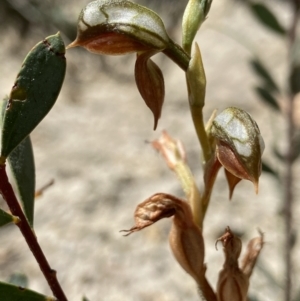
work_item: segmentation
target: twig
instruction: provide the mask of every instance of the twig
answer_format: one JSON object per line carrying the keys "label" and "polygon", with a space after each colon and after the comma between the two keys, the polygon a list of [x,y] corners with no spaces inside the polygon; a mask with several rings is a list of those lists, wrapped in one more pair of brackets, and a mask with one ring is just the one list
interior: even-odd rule
{"label": "twig", "polygon": [[[294,180],[293,169],[293,161],[294,145],[293,140],[295,132],[294,114],[295,96],[291,90],[287,102],[287,109],[286,113],[287,123],[287,139],[288,147],[285,158],[286,167],[285,178],[285,202],[284,206],[285,228],[285,264],[286,268],[285,273],[285,301],[291,301],[292,277],[292,260],[291,256],[293,228],[293,218],[292,211],[294,198],[293,195],[293,184]],[[295,41],[296,35],[296,30],[298,21],[299,13],[299,9],[295,7],[291,25],[288,33],[289,43],[289,49],[291,53],[291,51]],[[292,72],[293,65],[291,63],[290,68]]]}
{"label": "twig", "polygon": [[30,226],[21,208],[17,199],[10,183],[9,182],[4,164],[0,166],[0,192],[6,202],[12,214],[19,217],[20,221],[16,224],[19,228],[27,243],[35,258],[39,265],[41,270],[45,277],[55,297],[60,301],[68,301],[57,279],[57,275],[56,271],[51,268],[38,242],[35,234],[33,230]]}

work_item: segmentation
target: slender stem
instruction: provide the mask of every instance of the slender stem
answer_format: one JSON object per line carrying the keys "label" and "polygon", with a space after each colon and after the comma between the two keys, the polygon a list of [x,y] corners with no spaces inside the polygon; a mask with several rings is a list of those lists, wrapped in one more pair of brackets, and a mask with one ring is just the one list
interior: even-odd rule
{"label": "slender stem", "polygon": [[60,301],[68,301],[57,279],[57,275],[56,271],[51,268],[37,240],[37,238],[33,230],[30,226],[23,212],[15,195],[11,185],[9,182],[4,164],[0,164],[0,191],[10,210],[13,215],[18,217],[20,220],[16,225],[18,226],[28,245],[40,267],[40,268],[46,279],[55,297]]}
{"label": "slender stem", "polygon": [[291,96],[287,103],[287,112],[286,116],[288,124],[288,131],[287,135],[288,141],[288,146],[285,163],[286,168],[285,175],[285,203],[284,207],[285,229],[285,264],[286,268],[285,275],[285,300],[290,301],[291,285],[292,287],[291,276],[292,271],[291,256],[291,249],[292,227],[292,216],[293,194],[293,182],[294,180],[292,166],[293,168],[293,162],[292,158],[293,152],[292,140],[295,127],[293,120],[293,106],[294,108],[293,99]]}
{"label": "slender stem", "polygon": [[188,68],[190,59],[190,56],[184,51],[182,47],[175,43],[170,39],[168,47],[164,51],[163,49],[163,53],[169,57],[171,59],[181,68],[186,72]]}
{"label": "slender stem", "polygon": [[[293,139],[295,132],[294,114],[293,116],[295,101],[295,96],[291,90],[287,102],[286,118],[287,120],[287,140],[288,146],[285,158],[286,169],[285,174],[285,202],[284,206],[285,230],[285,264],[286,268],[285,273],[285,301],[291,301],[292,279],[292,260],[291,256],[293,228],[293,214],[292,214],[294,198],[293,193],[293,184],[294,180],[293,169],[293,161],[294,146]],[[296,29],[298,21],[299,13],[299,8],[295,7],[291,25],[289,31],[289,50],[290,54],[294,45],[296,36]],[[291,63],[290,69],[290,73],[292,72],[293,64]]]}
{"label": "slender stem", "polygon": [[208,162],[211,157],[211,149],[205,128],[203,117],[202,107],[191,106],[191,113],[196,132],[202,149],[203,159],[203,163],[204,165]]}

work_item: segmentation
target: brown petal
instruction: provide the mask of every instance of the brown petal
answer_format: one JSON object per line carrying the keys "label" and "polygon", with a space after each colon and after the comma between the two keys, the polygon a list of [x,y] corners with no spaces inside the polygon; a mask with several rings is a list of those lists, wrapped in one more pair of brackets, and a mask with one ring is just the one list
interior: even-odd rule
{"label": "brown petal", "polygon": [[221,241],[223,245],[223,249],[225,254],[225,262],[223,268],[220,272],[218,281],[217,288],[218,301],[247,301],[247,293],[249,285],[248,277],[241,271],[238,265],[238,259],[240,255],[241,251],[242,244],[240,239],[233,234],[229,227],[227,227],[223,236],[219,237],[216,243],[219,241]]}
{"label": "brown petal", "polygon": [[205,190],[202,198],[203,202],[203,205],[207,206],[209,201],[210,197],[217,175],[219,171],[222,166],[215,153],[207,163],[205,167],[204,176]]}
{"label": "brown petal", "polygon": [[126,236],[131,234],[131,233],[139,231],[151,225],[161,219],[167,217],[176,216],[176,224],[181,224],[182,227],[190,227],[193,223],[193,219],[190,207],[185,201],[168,194],[161,193],[157,193],[152,196],[137,206],[134,216],[135,220],[135,226],[128,230],[122,230],[122,232],[128,232]]}
{"label": "brown petal", "polygon": [[228,185],[229,185],[229,199],[233,198],[232,197],[235,186],[243,179],[237,177],[231,173],[226,169],[225,168],[225,173]]}
{"label": "brown petal", "polygon": [[216,148],[217,156],[220,162],[228,172],[233,174],[237,177],[244,179],[250,180],[250,178],[247,172],[239,158],[231,147],[227,144],[221,141],[220,141],[217,146]]}
{"label": "brown petal", "polygon": [[158,120],[161,116],[161,112],[164,100],[165,91],[164,86],[164,80],[163,75],[161,71],[157,65],[149,58],[157,52],[150,51],[138,54],[135,66],[135,78],[138,89],[146,104],[152,112],[154,116],[154,130],[156,129]]}
{"label": "brown petal", "polygon": [[166,131],[163,131],[161,137],[158,139],[152,142],[152,146],[158,151],[161,153],[165,160],[169,168],[173,170],[179,163],[187,163],[186,160],[186,155],[185,150],[180,140],[176,140],[171,137]]}
{"label": "brown petal", "polygon": [[251,275],[254,267],[261,250],[262,250],[264,242],[263,238],[263,234],[264,233],[260,232],[260,236],[252,239],[249,242],[247,247],[247,251],[243,259],[241,268],[244,274],[249,278]]}
{"label": "brown petal", "polygon": [[150,48],[136,41],[130,37],[120,34],[114,32],[112,33],[102,33],[101,35],[92,37],[88,37],[85,39],[82,37],[78,38],[69,45],[68,45],[67,49],[80,46],[85,48],[89,51],[93,53],[104,55],[119,55],[126,54],[139,51],[145,51],[150,49]]}
{"label": "brown petal", "polygon": [[122,230],[129,233],[126,235],[128,235],[151,225],[162,218],[173,216],[173,223],[169,238],[171,248],[175,257],[184,270],[194,278],[199,284],[204,275],[203,265],[204,255],[204,244],[202,234],[200,229],[193,221],[191,209],[188,203],[169,194],[158,193],[154,195],[140,204],[138,206],[135,212],[135,226],[128,230]]}
{"label": "brown petal", "polygon": [[204,244],[202,234],[199,228],[193,223],[188,226],[188,225],[175,215],[174,220],[169,237],[170,246],[174,255],[178,262],[185,271],[191,276],[192,276],[199,285],[200,287],[203,280],[205,271],[204,266]]}

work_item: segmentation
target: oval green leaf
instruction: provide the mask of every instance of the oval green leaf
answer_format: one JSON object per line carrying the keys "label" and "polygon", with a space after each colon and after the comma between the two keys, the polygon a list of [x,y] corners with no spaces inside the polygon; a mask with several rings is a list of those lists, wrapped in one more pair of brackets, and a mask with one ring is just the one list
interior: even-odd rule
{"label": "oval green leaf", "polygon": [[281,111],[276,99],[273,96],[269,90],[263,87],[256,87],[255,90],[257,94],[263,102],[270,106],[274,109],[279,112]]}
{"label": "oval green leaf", "polygon": [[275,82],[272,76],[265,66],[257,59],[252,59],[250,62],[252,69],[263,81],[264,86],[265,86],[272,90],[272,91],[279,92],[279,90],[278,86]]}
{"label": "oval green leaf", "polygon": [[57,299],[50,297],[46,296],[33,291],[16,286],[6,283],[0,282],[0,291],[1,301],[54,301]]}
{"label": "oval green leaf", "polygon": [[292,66],[292,69],[290,73],[289,80],[290,89],[293,94],[296,94],[300,92],[300,65],[294,65],[296,66]]}
{"label": "oval green leaf", "polygon": [[276,178],[279,179],[279,176],[277,172],[268,164],[264,161],[262,161],[262,171],[270,174]]}
{"label": "oval green leaf", "polygon": [[8,160],[12,173],[13,177],[14,177],[24,212],[30,224],[33,228],[34,214],[35,185],[35,168],[33,152],[31,141],[29,135],[9,154]]}
{"label": "oval green leaf", "polygon": [[279,22],[274,14],[270,11],[268,7],[261,3],[252,3],[251,6],[251,10],[257,19],[264,25],[278,34],[282,35],[286,35],[286,31],[284,28]]}
{"label": "oval green leaf", "polygon": [[[24,212],[31,226],[33,227],[34,213],[35,186],[35,168],[33,151],[30,136],[28,136],[12,151],[8,157],[8,162],[10,166],[18,191],[19,196],[21,201]],[[0,111],[1,112],[0,119],[0,127],[2,128],[3,117],[7,103],[7,99],[4,99],[1,104]]]}
{"label": "oval green leaf", "polygon": [[36,45],[29,53],[25,59],[10,94],[4,117],[2,133],[1,157],[7,157],[16,146],[25,139],[38,124],[48,113],[54,104],[58,96],[64,79],[66,66],[65,51],[65,45],[59,33],[58,34],[48,37]]}

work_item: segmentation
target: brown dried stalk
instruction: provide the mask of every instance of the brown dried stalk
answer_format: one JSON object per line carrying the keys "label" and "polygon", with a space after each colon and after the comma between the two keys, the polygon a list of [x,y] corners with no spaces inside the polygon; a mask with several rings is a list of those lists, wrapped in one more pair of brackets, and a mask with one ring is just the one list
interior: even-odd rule
{"label": "brown dried stalk", "polygon": [[58,301],[68,301],[57,279],[57,272],[51,268],[37,240],[37,238],[33,230],[30,226],[23,212],[15,195],[6,173],[5,165],[0,164],[0,192],[7,204],[10,210],[13,215],[19,217],[19,222],[15,224],[18,226],[28,245],[40,267],[40,268],[46,279],[54,295]]}

